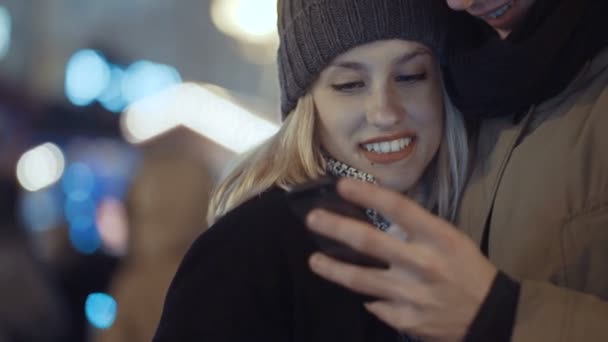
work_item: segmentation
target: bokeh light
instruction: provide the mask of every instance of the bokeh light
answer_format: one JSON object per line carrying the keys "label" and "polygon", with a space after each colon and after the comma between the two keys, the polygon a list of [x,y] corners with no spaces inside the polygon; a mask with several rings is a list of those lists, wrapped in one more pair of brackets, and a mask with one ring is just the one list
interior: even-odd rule
{"label": "bokeh light", "polygon": [[47,188],[47,189],[34,192],[27,192],[22,195],[20,202],[20,214],[21,220],[27,229],[34,232],[41,232],[58,226],[62,221],[62,209],[60,205],[61,204],[52,188]]}
{"label": "bokeh light", "polygon": [[0,59],[6,56],[9,50],[11,42],[12,20],[9,11],[4,6],[0,6]]}
{"label": "bokeh light", "polygon": [[84,230],[88,228],[94,224],[95,218],[96,205],[94,201],[90,198],[82,199],[75,200],[68,197],[65,202],[64,209],[66,219],[69,223],[71,227],[80,230]]}
{"label": "bokeh light", "polygon": [[91,254],[96,252],[99,248],[101,243],[95,222],[96,209],[97,205],[96,200],[97,181],[96,176],[93,171],[87,164],[80,162],[73,162],[67,169],[62,180],[62,184],[65,195],[64,210],[65,218],[69,226],[69,239],[74,249],[83,254]]}
{"label": "bokeh light", "polygon": [[111,70],[109,65],[105,58],[97,51],[87,49],[76,52],[69,60],[66,67],[65,84],[65,92],[67,97],[74,105],[81,106],[85,106],[91,103],[104,92],[111,80]]}
{"label": "bokeh light", "polygon": [[96,208],[96,204],[91,198],[75,199],[67,197],[64,205],[65,217],[69,225],[69,237],[72,247],[79,252],[87,255],[95,253],[99,249],[101,242],[95,223]]}
{"label": "bokeh light", "polygon": [[87,164],[76,162],[69,165],[63,177],[62,182],[63,189],[67,197],[73,200],[85,200],[91,198],[92,194],[95,189],[95,175],[90,167]]}
{"label": "bokeh light", "polygon": [[218,29],[228,35],[240,41],[257,44],[264,44],[276,40],[277,4],[277,0],[212,0],[210,11],[213,22]]}
{"label": "bokeh light", "polygon": [[[270,121],[265,120],[233,102],[225,98],[219,96],[203,87],[192,85],[187,87],[183,87],[179,111],[182,117],[182,124],[223,146],[237,153],[241,153],[246,151],[272,136],[277,132],[279,127]],[[222,112],[221,116],[214,115]]]}
{"label": "bokeh light", "polygon": [[147,99],[128,108],[122,119],[123,132],[127,140],[133,143],[139,143],[152,138],[178,125],[183,125],[227,148],[240,154],[273,135],[278,131],[278,126],[252,113],[230,100],[219,95],[217,89],[211,91],[197,84],[191,83],[183,83],[158,96]]}
{"label": "bokeh light", "polygon": [[22,155],[18,162],[16,171],[18,180],[22,187],[29,191],[37,191],[53,184],[60,179],[64,171],[65,161],[62,151],[57,145],[50,143],[46,143],[28,151]]}
{"label": "bokeh light", "polygon": [[97,211],[96,220],[98,231],[104,250],[110,254],[116,256],[123,256],[126,254],[128,246],[128,228],[126,208],[124,206],[121,201],[111,198],[104,198],[101,202]]}
{"label": "bokeh light", "polygon": [[127,102],[122,93],[122,84],[125,72],[121,68],[117,66],[112,66],[111,69],[110,80],[105,90],[99,95],[98,100],[104,108],[111,112],[118,113],[122,112],[126,106]]}
{"label": "bokeh light", "polygon": [[126,69],[122,79],[121,87],[123,96],[126,102],[130,104],[149,96],[153,95],[172,86],[181,82],[181,78],[177,70],[173,67],[144,60],[133,63]]}
{"label": "bokeh light", "polygon": [[103,293],[92,293],[87,296],[85,303],[85,315],[90,324],[96,328],[101,329],[107,329],[111,327],[115,320],[117,311],[117,304],[114,298],[107,294]]}
{"label": "bokeh light", "polygon": [[121,119],[121,126],[126,140],[132,143],[140,143],[153,138],[175,127],[180,124],[179,117],[172,112],[172,108],[178,100],[179,90],[179,86],[174,86],[162,92],[139,101],[128,107]]}
{"label": "bokeh light", "polygon": [[72,246],[75,250],[81,253],[86,255],[90,255],[96,252],[100,248],[101,244],[101,240],[98,233],[96,227],[93,225],[86,227],[79,227],[77,228],[70,226],[69,231],[69,239]]}

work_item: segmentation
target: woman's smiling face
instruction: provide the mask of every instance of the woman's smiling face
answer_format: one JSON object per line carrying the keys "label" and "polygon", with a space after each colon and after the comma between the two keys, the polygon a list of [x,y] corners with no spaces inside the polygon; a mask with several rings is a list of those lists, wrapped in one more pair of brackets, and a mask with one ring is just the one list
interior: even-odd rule
{"label": "woman's smiling face", "polygon": [[436,60],[428,48],[418,42],[399,40],[382,40],[356,47],[340,55],[323,71],[313,87],[312,92],[318,118],[317,132],[324,150],[332,157],[376,177],[379,183],[404,193],[416,184],[437,152],[442,139],[444,114],[442,85]]}

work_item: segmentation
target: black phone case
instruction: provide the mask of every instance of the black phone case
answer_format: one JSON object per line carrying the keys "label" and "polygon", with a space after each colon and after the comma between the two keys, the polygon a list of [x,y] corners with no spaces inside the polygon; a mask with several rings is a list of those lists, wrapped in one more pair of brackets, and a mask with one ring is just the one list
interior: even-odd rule
{"label": "black phone case", "polygon": [[[336,178],[328,177],[324,177],[317,180],[294,187],[287,194],[287,202],[292,212],[304,222],[307,214],[314,208],[321,208],[345,216],[370,223],[364,209],[342,198],[336,191]],[[346,245],[315,233],[309,230],[310,233],[321,251],[330,256],[338,260],[363,266],[382,268],[388,268],[387,264],[379,260],[356,251]]]}

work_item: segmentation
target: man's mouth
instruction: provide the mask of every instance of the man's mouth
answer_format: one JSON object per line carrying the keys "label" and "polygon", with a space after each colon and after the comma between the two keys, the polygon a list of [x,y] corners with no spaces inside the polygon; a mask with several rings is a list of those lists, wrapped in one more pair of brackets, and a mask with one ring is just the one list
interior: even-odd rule
{"label": "man's mouth", "polygon": [[512,0],[507,3],[492,11],[486,14],[481,16],[482,19],[487,20],[494,20],[500,18],[512,8],[515,0]]}

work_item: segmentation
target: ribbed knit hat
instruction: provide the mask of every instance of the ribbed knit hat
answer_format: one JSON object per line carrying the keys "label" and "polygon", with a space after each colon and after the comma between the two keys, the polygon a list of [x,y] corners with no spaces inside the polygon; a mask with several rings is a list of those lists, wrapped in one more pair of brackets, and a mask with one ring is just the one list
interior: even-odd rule
{"label": "ribbed knit hat", "polygon": [[278,0],[278,29],[280,40],[278,55],[279,78],[281,93],[281,110],[284,119],[294,109],[299,98],[305,95],[322,70],[341,54],[354,47],[378,40],[389,39],[399,39],[419,41],[439,53],[443,44],[447,26],[446,13],[448,9],[444,0]]}

